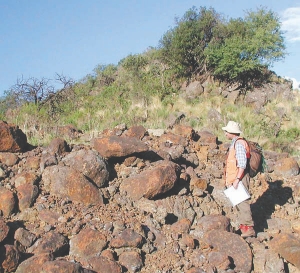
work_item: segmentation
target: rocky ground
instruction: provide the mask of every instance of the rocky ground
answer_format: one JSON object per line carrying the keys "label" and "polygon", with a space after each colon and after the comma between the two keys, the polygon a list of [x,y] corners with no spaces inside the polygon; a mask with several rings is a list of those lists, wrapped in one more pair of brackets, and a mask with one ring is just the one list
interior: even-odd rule
{"label": "rocky ground", "polygon": [[299,166],[297,160],[286,154],[264,151],[269,171],[257,175],[251,182],[252,208],[257,237],[244,239],[237,233],[236,212],[224,194],[223,167],[229,143],[219,143],[216,136],[206,131],[195,132],[190,126],[178,125],[169,130],[147,130],[140,125],[128,128],[124,125],[105,131],[93,138],[83,134],[76,145],[67,143],[64,138],[55,138],[48,147],[29,147],[23,133],[15,126],[2,122],[0,126],[0,211],[0,272],[87,272],[149,272],[153,273],[182,272],[190,273],[205,272],[286,272],[293,273],[300,272],[300,221],[299,217],[300,191]]}

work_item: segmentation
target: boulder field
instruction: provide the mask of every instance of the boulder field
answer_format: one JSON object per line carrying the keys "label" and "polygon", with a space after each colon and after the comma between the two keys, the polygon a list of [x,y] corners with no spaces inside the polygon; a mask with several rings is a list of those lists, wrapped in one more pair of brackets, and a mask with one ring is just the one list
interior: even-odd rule
{"label": "boulder field", "polygon": [[62,137],[54,138],[47,147],[33,147],[27,143],[26,135],[16,126],[0,122],[0,272],[26,273],[31,272],[110,273],[135,272],[168,273],[172,272],[185,273],[282,272],[293,273],[300,272],[300,191],[299,166],[297,160],[288,154],[264,151],[267,170],[251,179],[251,204],[257,236],[245,239],[238,234],[238,225],[236,221],[236,211],[224,194],[224,164],[229,143],[221,143],[216,136],[207,131],[196,131],[190,126],[176,125],[167,130],[146,129],[139,125],[128,128],[121,126],[101,132],[93,139],[84,134],[76,140],[76,144],[69,143]]}

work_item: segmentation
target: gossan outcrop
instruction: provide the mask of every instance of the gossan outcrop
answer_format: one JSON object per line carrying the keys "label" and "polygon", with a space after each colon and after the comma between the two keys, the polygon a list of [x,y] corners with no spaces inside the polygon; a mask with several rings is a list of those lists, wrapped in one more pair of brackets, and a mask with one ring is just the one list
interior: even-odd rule
{"label": "gossan outcrop", "polygon": [[[270,151],[265,153],[269,173],[259,174],[251,180],[250,191],[252,195],[251,203],[257,237],[244,239],[238,233],[235,210],[224,194],[223,168],[228,144],[219,143],[217,137],[206,130],[197,132],[191,127],[180,124],[158,133],[138,125],[127,129],[124,125],[107,131],[87,144],[85,135],[81,144],[68,145],[64,139],[53,139],[48,147],[37,147],[23,153],[20,147],[25,147],[26,141],[24,137],[14,149],[0,152],[0,272],[10,273],[41,272],[106,273],[139,272],[143,273],[156,272],[192,273],[199,272],[249,273],[266,272],[297,273],[300,269],[300,192],[299,167],[296,158]],[[5,132],[14,132],[17,128],[2,122]]]}

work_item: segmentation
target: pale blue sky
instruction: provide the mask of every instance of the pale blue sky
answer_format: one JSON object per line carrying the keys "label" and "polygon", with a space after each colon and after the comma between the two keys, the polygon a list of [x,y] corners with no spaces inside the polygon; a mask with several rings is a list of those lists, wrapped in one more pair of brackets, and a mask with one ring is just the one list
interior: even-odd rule
{"label": "pale blue sky", "polygon": [[88,74],[99,64],[116,64],[123,58],[131,54],[142,53],[149,47],[156,47],[163,34],[174,25],[175,16],[181,17],[186,11],[194,6],[198,8],[201,6],[212,7],[219,13],[231,18],[244,17],[246,10],[255,10],[262,5],[276,12],[280,16],[286,35],[287,51],[291,54],[282,62],[276,63],[273,69],[278,75],[294,78],[300,83],[300,69],[299,65],[300,55],[300,0],[210,0],[86,0],[0,0],[0,61],[0,96],[16,82],[17,78],[41,77],[53,79],[56,73],[63,74],[76,80],[80,80]]}

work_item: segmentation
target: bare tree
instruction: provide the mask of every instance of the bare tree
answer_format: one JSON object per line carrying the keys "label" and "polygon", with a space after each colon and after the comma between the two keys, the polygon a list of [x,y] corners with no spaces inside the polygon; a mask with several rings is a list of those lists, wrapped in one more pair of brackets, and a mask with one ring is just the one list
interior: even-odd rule
{"label": "bare tree", "polygon": [[17,79],[17,83],[11,88],[11,93],[14,94],[20,104],[24,103],[25,102],[33,102],[37,104],[44,99],[50,94],[54,94],[54,87],[48,83],[50,80],[45,78],[39,79],[32,77],[25,79],[22,77],[21,79]]}

